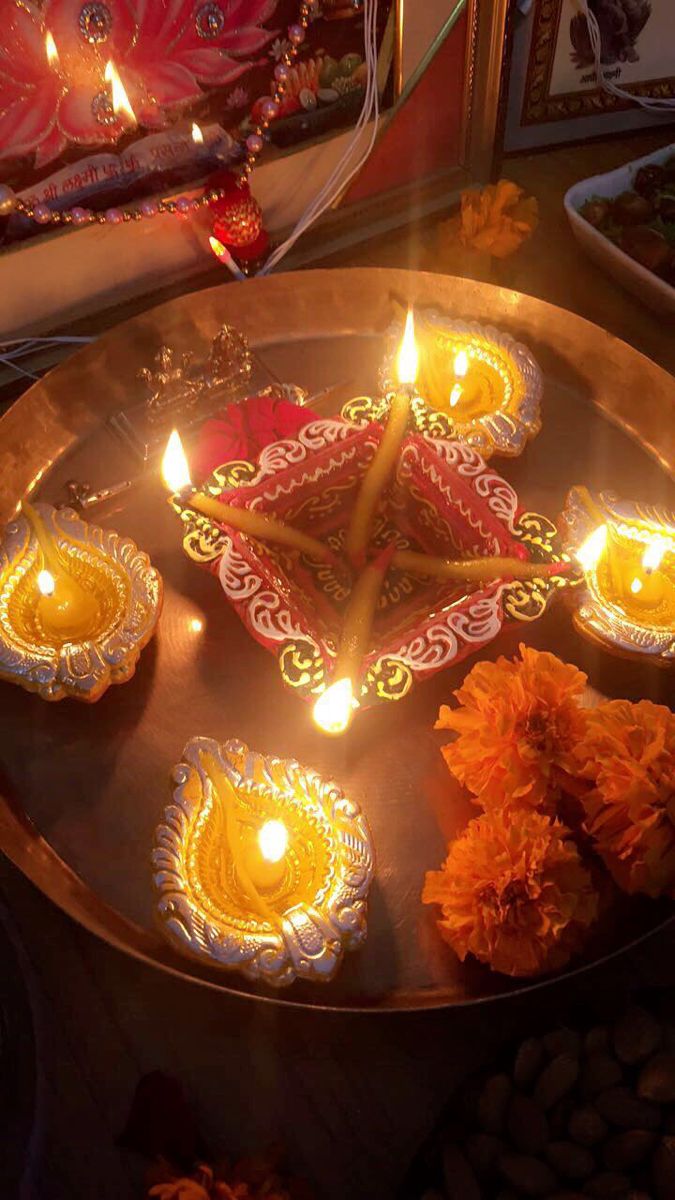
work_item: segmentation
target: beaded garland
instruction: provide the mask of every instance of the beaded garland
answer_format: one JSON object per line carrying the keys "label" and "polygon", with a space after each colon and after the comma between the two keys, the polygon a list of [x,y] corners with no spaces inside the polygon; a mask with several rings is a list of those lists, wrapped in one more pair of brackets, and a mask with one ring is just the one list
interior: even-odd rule
{"label": "beaded garland", "polygon": [[[61,211],[51,210],[44,202],[32,205],[17,196],[9,186],[0,183],[0,218],[15,212],[42,225],[66,225],[83,226],[96,223],[114,225],[150,218],[163,214],[175,214],[185,217],[201,208],[215,206],[222,225],[228,217],[232,227],[240,231],[240,248],[247,243],[243,240],[249,234],[253,235],[249,240],[257,245],[262,229],[261,210],[248,191],[248,179],[264,146],[264,133],[279,113],[281,99],[287,86],[291,67],[304,40],[312,8],[312,0],[301,0],[297,22],[288,25],[287,36],[289,44],[275,68],[272,94],[260,98],[254,106],[258,117],[244,143],[245,157],[234,172],[228,171],[225,186],[208,186],[199,197],[182,196],[170,199],[145,199],[135,207],[123,208],[113,207],[98,213],[80,206]],[[233,205],[232,180],[243,190],[241,201]],[[219,202],[230,206],[230,212],[217,208]],[[220,11],[217,4],[212,4],[214,19]],[[235,245],[239,239],[235,238],[229,243]]]}

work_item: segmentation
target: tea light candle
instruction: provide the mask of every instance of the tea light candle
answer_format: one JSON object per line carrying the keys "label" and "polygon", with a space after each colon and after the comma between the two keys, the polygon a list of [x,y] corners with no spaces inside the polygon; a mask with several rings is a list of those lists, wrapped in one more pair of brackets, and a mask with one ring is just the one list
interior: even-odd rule
{"label": "tea light candle", "polygon": [[409,420],[412,390],[416,379],[418,366],[418,353],[415,340],[413,315],[410,309],[407,315],[405,329],[397,361],[398,388],[392,398],[387,422],[380,443],[364,477],[356,499],[345,541],[345,547],[353,564],[362,566],[371,536],[374,517],[383,492],[395,467]]}
{"label": "tea light candle", "polygon": [[[300,530],[266,514],[228,504],[195,490],[189,494],[186,503],[192,508],[220,524],[229,526],[257,539],[286,545],[322,562],[335,563],[335,556],[328,546]],[[192,487],[188,463],[178,431],[174,430],[171,434],[162,461],[162,474],[164,481],[171,492],[179,494]]]}
{"label": "tea light candle", "polygon": [[362,571],[353,588],[345,614],[341,640],[336,660],[334,674],[335,682],[328,687],[317,700],[313,712],[314,721],[323,732],[333,735],[338,735],[346,731],[358,706],[358,687],[361,675],[363,660],[369,648],[373,622],[384,580],[396,547],[392,544],[386,548]]}

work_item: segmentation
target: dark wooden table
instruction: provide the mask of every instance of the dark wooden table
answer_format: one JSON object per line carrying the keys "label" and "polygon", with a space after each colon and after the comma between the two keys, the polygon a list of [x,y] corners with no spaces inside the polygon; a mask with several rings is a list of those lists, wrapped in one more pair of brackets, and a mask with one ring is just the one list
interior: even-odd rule
{"label": "dark wooden table", "polygon": [[[664,933],[605,967],[591,971],[569,983],[501,1003],[448,1012],[375,1017],[293,1013],[217,995],[160,974],[108,948],[65,918],[9,865],[0,863],[0,891],[24,947],[34,1002],[40,1073],[30,1189],[24,1195],[52,1200],[125,1200],[139,1194],[140,1165],[114,1148],[139,1074],[157,1067],[181,1077],[210,1136],[230,1150],[251,1149],[281,1137],[298,1168],[315,1179],[319,1195],[329,1200],[384,1200],[393,1196],[421,1139],[430,1131],[454,1084],[506,1038],[521,1033],[545,1013],[553,1021],[601,994],[614,994],[640,983],[675,983],[675,933]],[[504,171],[540,198],[542,225],[534,239],[506,268],[499,281],[575,310],[627,340],[671,371],[675,368],[675,344],[665,324],[627,296],[581,255],[568,229],[561,205],[563,192],[575,180],[647,153],[665,140],[663,133],[513,158]],[[435,230],[430,224],[389,238],[324,265],[417,266],[433,245]],[[96,333],[144,307],[138,303],[105,314],[77,331]],[[213,271],[199,283],[216,282]]]}

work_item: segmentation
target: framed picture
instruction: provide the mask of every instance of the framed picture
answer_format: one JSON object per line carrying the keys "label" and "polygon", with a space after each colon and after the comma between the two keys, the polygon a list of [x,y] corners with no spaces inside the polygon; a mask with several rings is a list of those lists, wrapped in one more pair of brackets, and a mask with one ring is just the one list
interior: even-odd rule
{"label": "framed picture", "polygon": [[[627,132],[648,125],[671,122],[674,115],[651,113],[599,87],[586,16],[580,0],[538,0],[520,5],[514,23],[506,122],[505,150],[516,150],[618,132]],[[589,0],[589,7],[598,22],[602,48],[602,62],[607,79],[634,96],[659,99],[675,97],[675,42],[673,38],[673,10],[671,0]]]}
{"label": "framed picture", "polygon": [[[0,220],[0,320],[6,336],[52,329],[92,311],[197,274],[215,265],[208,245],[214,218],[206,204],[195,205],[216,173],[241,161],[290,44],[288,34],[299,9],[298,0],[179,0],[156,8],[142,0],[0,0],[0,163],[0,180],[45,217],[41,223],[15,212]],[[283,266],[292,267],[409,221],[412,195],[416,217],[447,207],[467,183],[485,180],[491,172],[498,126],[502,52],[508,0],[378,0],[376,19],[378,118],[370,123],[375,145],[321,221],[298,244]],[[366,91],[363,0],[314,0],[307,30],[297,49],[277,118],[271,122],[249,182],[271,237],[280,241],[312,204],[350,145]],[[161,200],[180,198],[179,216],[137,220]],[[29,282],[40,275],[39,296]],[[111,206],[119,219],[104,221]],[[83,222],[80,210],[97,215]],[[66,216],[52,223],[53,210]]]}

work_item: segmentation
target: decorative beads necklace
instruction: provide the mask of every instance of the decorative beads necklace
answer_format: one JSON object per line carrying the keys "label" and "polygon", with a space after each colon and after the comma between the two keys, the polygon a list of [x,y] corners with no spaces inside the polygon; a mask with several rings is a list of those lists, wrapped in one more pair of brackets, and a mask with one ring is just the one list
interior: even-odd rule
{"label": "decorative beads necklace", "polygon": [[[53,210],[43,203],[31,204],[21,199],[8,185],[0,184],[0,218],[15,212],[41,225],[65,225],[84,226],[96,223],[114,225],[154,217],[161,214],[177,214],[184,217],[201,208],[216,205],[231,195],[231,187],[209,186],[197,197],[181,196],[177,198],[141,201],[138,205],[122,209],[115,207],[99,212],[79,206],[64,210]],[[227,174],[245,194],[243,222],[259,215],[259,208],[248,192],[248,179],[264,146],[264,133],[279,114],[281,99],[286,89],[292,65],[304,40],[312,8],[312,0],[300,0],[298,21],[289,25],[287,32],[289,45],[274,68],[273,92],[256,103],[257,119],[244,142],[245,159]],[[246,204],[251,212],[246,213]]]}

